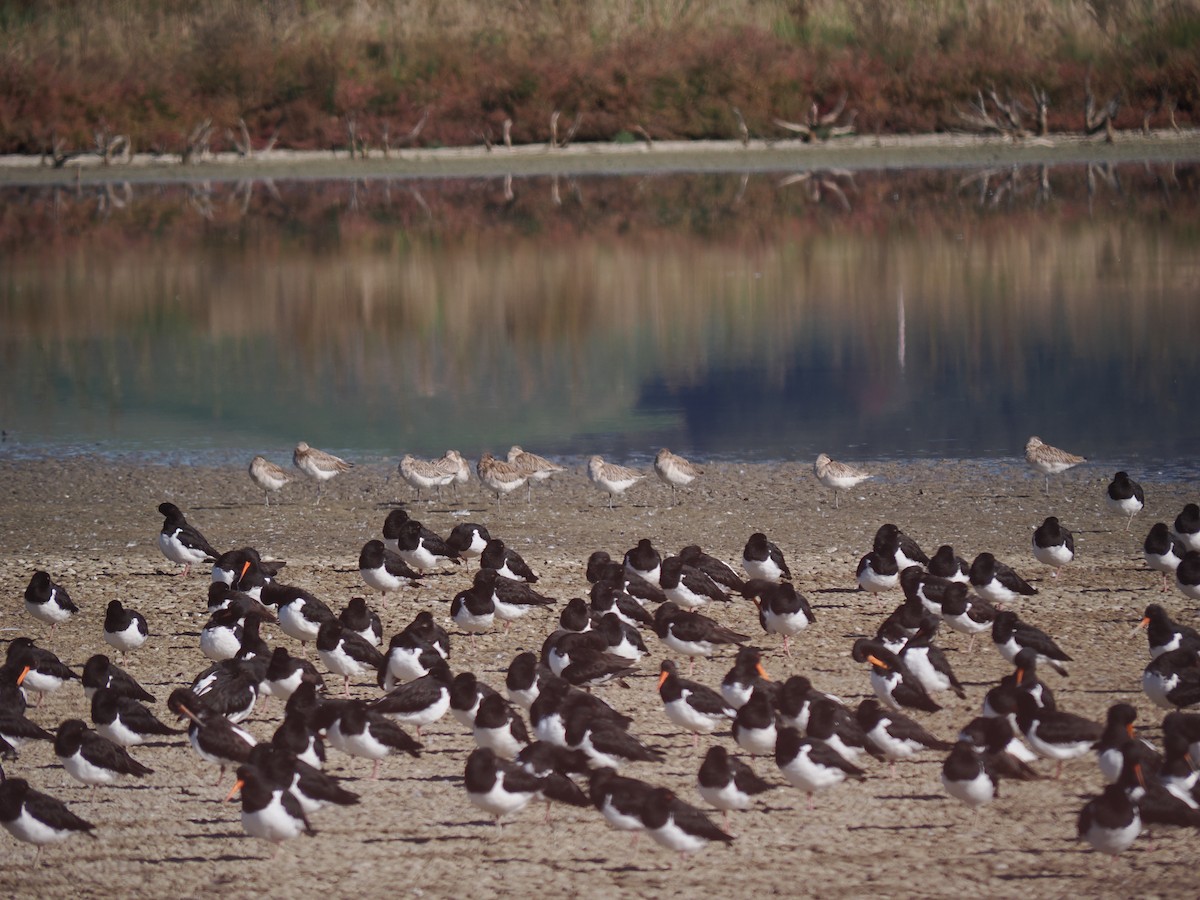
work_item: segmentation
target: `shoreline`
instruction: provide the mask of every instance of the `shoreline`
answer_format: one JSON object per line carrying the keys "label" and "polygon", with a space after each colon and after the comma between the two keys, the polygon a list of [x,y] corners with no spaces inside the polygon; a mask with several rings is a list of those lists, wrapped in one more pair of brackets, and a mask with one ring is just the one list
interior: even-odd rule
{"label": "shoreline", "polygon": [[349,178],[373,179],[398,178],[528,177],[566,175],[631,175],[655,172],[754,172],[832,168],[847,170],[967,166],[1153,162],[1190,162],[1200,160],[1200,128],[1180,131],[1162,130],[1150,133],[1118,132],[1114,143],[1106,143],[1102,135],[1058,134],[1015,142],[1006,137],[965,134],[851,136],[813,144],[796,141],[666,141],[647,144],[581,143],[551,150],[544,144],[489,148],[483,146],[395,151],[386,159],[376,150],[366,160],[350,159],[348,151],[303,151],[273,150],[244,160],[235,153],[217,153],[199,163],[183,165],[175,155],[140,154],[105,166],[94,153],[70,159],[62,168],[47,167],[38,155],[0,155],[0,186],[25,187],[122,182],[141,183],[243,180],[247,178],[312,179]]}

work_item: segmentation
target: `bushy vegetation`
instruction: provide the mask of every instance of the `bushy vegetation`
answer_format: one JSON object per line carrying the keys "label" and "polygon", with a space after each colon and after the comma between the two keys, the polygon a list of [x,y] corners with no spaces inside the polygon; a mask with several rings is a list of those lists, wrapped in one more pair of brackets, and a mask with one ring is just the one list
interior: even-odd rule
{"label": "bushy vegetation", "polygon": [[608,141],[633,134],[686,139],[737,137],[739,114],[753,137],[784,137],[775,120],[804,121],[815,103],[818,113],[832,109],[843,95],[860,133],[917,132],[963,128],[961,110],[984,88],[1028,103],[1031,86],[1047,92],[1050,130],[1082,130],[1086,83],[1101,101],[1121,97],[1117,127],[1164,126],[1172,109],[1181,125],[1194,123],[1200,94],[1200,5],[1194,0],[683,0],[605,0],[587,4],[547,0],[331,0],[0,0],[0,152],[40,153],[52,146],[90,148],[98,131],[126,135],[137,150],[181,153],[199,124],[211,120],[214,146],[231,147],[241,119],[257,146],[277,134],[278,145],[300,149],[345,147],[351,125],[366,144],[399,146],[428,112],[413,142],[427,147],[500,142],[508,119],[514,144],[548,140],[552,113],[561,111],[560,133],[579,115],[578,140]]}

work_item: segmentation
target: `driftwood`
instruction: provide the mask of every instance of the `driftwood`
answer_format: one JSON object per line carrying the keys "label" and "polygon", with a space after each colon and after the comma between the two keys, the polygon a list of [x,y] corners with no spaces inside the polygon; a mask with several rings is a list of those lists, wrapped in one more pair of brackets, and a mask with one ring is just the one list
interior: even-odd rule
{"label": "driftwood", "polygon": [[815,101],[810,104],[808,114],[804,122],[792,122],[778,118],[772,120],[779,127],[798,135],[803,142],[810,142],[814,140],[822,140],[854,134],[854,124],[857,114],[857,110],[852,110],[843,124],[836,124],[844,113],[848,95],[843,92],[833,109],[824,114],[820,114],[818,105]]}
{"label": "driftwood", "polygon": [[265,145],[258,151],[254,150],[252,140],[244,118],[238,118],[238,131],[235,135],[231,128],[225,130],[226,138],[233,144],[238,155],[245,159],[252,159],[256,152],[267,153],[271,151],[277,142],[281,128],[277,126]]}
{"label": "driftwood", "polygon": [[181,164],[185,165],[199,160],[210,153],[210,144],[213,128],[211,118],[207,118],[198,123],[187,136],[184,149],[181,155]]}
{"label": "driftwood", "polygon": [[394,146],[398,149],[415,141],[430,118],[430,111],[427,107],[423,112],[419,120],[407,133],[397,139],[394,145],[391,138],[390,125],[385,119],[381,127],[381,138],[384,158],[390,158],[390,154]]}
{"label": "driftwood", "polygon": [[1113,96],[1102,108],[1098,106],[1091,88],[1091,76],[1090,71],[1085,80],[1085,135],[1092,136],[1104,130],[1106,141],[1110,143],[1114,140],[1114,130],[1113,121],[1120,107],[1120,95]]}
{"label": "driftwood", "polygon": [[549,149],[565,149],[578,131],[582,121],[582,112],[578,112],[566,134],[560,139],[558,135],[558,124],[561,114],[559,110],[554,110],[551,116],[550,123],[550,134]]}

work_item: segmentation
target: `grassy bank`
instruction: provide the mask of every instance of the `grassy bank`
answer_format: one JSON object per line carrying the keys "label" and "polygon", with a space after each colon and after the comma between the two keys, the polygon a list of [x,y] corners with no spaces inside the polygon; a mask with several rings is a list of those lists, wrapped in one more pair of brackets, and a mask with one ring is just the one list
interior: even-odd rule
{"label": "grassy bank", "polygon": [[[560,140],[575,126],[574,141],[738,137],[787,137],[775,120],[803,123],[846,106],[817,130],[851,124],[861,133],[904,133],[968,128],[969,104],[989,88],[1032,129],[1035,88],[1045,94],[1051,131],[1082,131],[1088,85],[1100,105],[1117,98],[1116,128],[1195,123],[1200,95],[1200,4],[1187,0],[752,0],[607,0],[587,5],[539,0],[417,2],[413,0],[291,0],[182,2],[178,0],[12,0],[0,3],[0,152],[76,152],[125,136],[136,150],[168,153],[229,148],[239,141],[307,149],[350,146],[352,139],[374,148],[501,143],[509,120],[514,144],[547,141],[556,110]],[[988,114],[999,122],[1003,113],[985,97]]]}

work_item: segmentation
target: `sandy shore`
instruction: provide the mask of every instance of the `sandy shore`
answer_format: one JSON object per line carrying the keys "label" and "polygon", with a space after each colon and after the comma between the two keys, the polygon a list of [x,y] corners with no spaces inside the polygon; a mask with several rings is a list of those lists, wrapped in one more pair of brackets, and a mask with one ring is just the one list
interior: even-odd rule
{"label": "sandy shore", "polygon": [[1119,132],[1111,144],[1099,136],[1060,134],[1014,142],[1001,136],[954,134],[851,136],[813,145],[794,140],[716,141],[662,141],[651,144],[581,143],[551,150],[545,143],[505,148],[468,147],[411,149],[351,160],[346,152],[273,150],[247,159],[232,153],[215,153],[194,164],[180,165],[178,155],[138,154],[105,166],[95,154],[80,155],[56,170],[37,156],[0,156],[0,185],[47,185],[79,183],[238,180],[250,178],[297,178],[474,177],[627,174],[654,172],[744,172],[824,169],[854,170],[886,168],[1144,162],[1182,162],[1200,160],[1200,131]]}
{"label": "sandy shore", "polygon": [[[268,510],[241,468],[174,468],[74,459],[0,462],[5,494],[0,529],[4,635],[29,634],[73,666],[108,648],[101,636],[104,607],[114,597],[145,613],[154,634],[127,667],[161,699],[207,665],[198,648],[208,573],[173,579],[154,542],[161,523],[156,504],[171,499],[218,547],[257,546],[265,555],[288,560],[284,581],[311,589],[336,611],[363,588],[355,560],[398,500],[431,528],[445,534],[458,521],[480,521],[522,553],[541,575],[540,589],[561,599],[587,594],[583,560],[595,548],[619,555],[645,536],[666,553],[692,542],[735,562],[750,532],[762,530],[781,546],[818,619],[794,644],[794,658],[784,657],[778,638],[762,635],[750,604],[734,603],[711,614],[755,637],[774,679],[800,673],[854,704],[871,692],[866,671],[849,657],[853,638],[872,632],[901,594],[876,598],[854,591],[854,567],[881,522],[894,521],[930,551],[948,542],[966,559],[988,549],[1029,577],[1041,592],[1020,605],[1021,616],[1051,633],[1075,660],[1068,680],[1043,672],[1063,708],[1100,720],[1114,701],[1135,703],[1146,737],[1157,738],[1161,715],[1139,690],[1147,643],[1129,632],[1148,602],[1162,601],[1177,618],[1191,622],[1192,604],[1178,593],[1158,594],[1158,577],[1144,568],[1140,544],[1153,521],[1171,521],[1185,502],[1197,500],[1195,486],[1146,482],[1147,508],[1129,531],[1103,508],[1103,491],[1111,473],[1085,468],[1053,483],[1050,498],[1022,462],[888,464],[835,508],[806,465],[713,465],[674,508],[667,489],[650,478],[610,511],[577,469],[499,506],[471,485],[456,502],[416,502],[384,465],[359,467],[330,484],[319,508],[310,484],[291,484]],[[533,807],[513,817],[500,834],[467,802],[460,779],[472,737],[449,716],[428,729],[424,756],[386,761],[379,782],[368,782],[369,764],[331,752],[329,769],[362,795],[360,806],[316,813],[317,836],[294,841],[272,862],[270,848],[242,834],[237,803],[220,803],[230,788],[182,742],[133,751],[155,774],[140,782],[89,791],[69,778],[47,744],[30,744],[6,770],[59,797],[96,826],[97,837],[46,848],[41,868],[32,869],[33,848],[1,835],[9,861],[0,876],[3,894],[153,897],[217,890],[237,896],[530,894],[651,895],[792,892],[820,895],[1194,896],[1195,836],[1163,828],[1112,863],[1074,839],[1076,813],[1103,784],[1093,756],[1067,764],[1062,780],[1011,785],[977,818],[941,790],[939,753],[899,765],[895,776],[873,763],[867,779],[820,795],[813,813],[767,757],[753,761],[756,771],[781,785],[757,809],[734,817],[732,847],[707,849],[685,863],[645,839],[636,851],[594,811],[557,808],[549,825]],[[628,688],[605,686],[600,695],[636,719],[633,731],[668,754],[663,764],[633,764],[627,771],[698,803],[691,739],[666,721],[654,685],[664,648],[650,635],[651,653]],[[985,690],[1010,669],[986,640],[968,652],[966,638],[949,632],[939,639],[969,693],[965,701],[943,694],[944,710],[918,718],[937,735],[949,738],[977,712]],[[538,647],[557,619],[549,612],[482,638],[475,653],[458,637],[450,662],[499,688],[512,655]],[[83,612],[52,635],[22,609],[21,593],[37,568],[45,568],[67,587]],[[383,615],[388,636],[425,608],[448,625],[448,600],[470,580],[461,569],[404,592]],[[1076,534],[1078,560],[1055,581],[1028,551],[1031,532],[1052,513]],[[77,686],[52,695],[30,715],[48,729],[69,716],[88,717]],[[715,687],[732,662],[727,653],[696,666],[696,678]],[[246,724],[260,738],[270,737],[281,711],[278,703]],[[377,696],[374,685],[359,684],[356,696]],[[267,640],[292,642],[272,630]]]}

